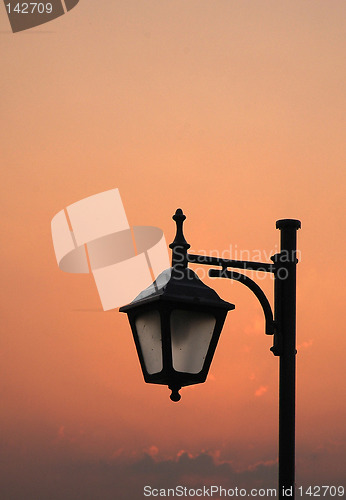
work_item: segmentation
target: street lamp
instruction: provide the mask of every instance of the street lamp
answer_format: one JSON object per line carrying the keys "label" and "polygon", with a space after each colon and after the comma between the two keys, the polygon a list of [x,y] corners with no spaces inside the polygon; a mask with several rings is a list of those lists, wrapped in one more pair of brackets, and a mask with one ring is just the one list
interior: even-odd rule
{"label": "street lamp", "polygon": [[[265,333],[274,337],[272,353],[280,358],[279,387],[279,500],[287,496],[287,488],[293,493],[289,496],[294,499],[295,477],[295,373],[296,335],[295,331],[296,301],[297,230],[301,227],[300,221],[292,219],[278,220],[275,227],[281,231],[281,244],[280,253],[271,257],[272,263],[264,263],[225,259],[188,253],[189,245],[184,238],[182,226],[186,217],[179,208],[173,217],[177,227],[176,237],[170,246],[172,250],[172,268],[165,271],[131,303],[120,308],[120,312],[127,312],[145,381],[149,383],[168,385],[172,392],[170,397],[174,401],[180,401],[180,387],[205,382],[214,353],[228,311],[234,309],[234,305],[222,300],[214,290],[202,283],[195,273],[187,267],[189,263],[215,266],[219,269],[209,269],[209,276],[231,279],[241,282],[255,294],[261,304],[265,318]],[[246,275],[228,268],[260,271],[274,274],[274,316],[268,299],[260,287]]]}
{"label": "street lamp", "polygon": [[204,382],[207,376],[214,352],[228,311],[234,309],[234,305],[222,300],[215,291],[203,283],[187,265],[183,250],[189,247],[183,236],[182,225],[185,216],[178,211],[174,217],[177,223],[177,236],[171,246],[173,250],[172,267],[161,274],[154,283],[145,290],[130,304],[120,308],[120,312],[127,312],[145,381],[149,383],[168,385],[172,392],[170,397],[172,401],[179,401],[181,397],[179,393],[181,387]]}

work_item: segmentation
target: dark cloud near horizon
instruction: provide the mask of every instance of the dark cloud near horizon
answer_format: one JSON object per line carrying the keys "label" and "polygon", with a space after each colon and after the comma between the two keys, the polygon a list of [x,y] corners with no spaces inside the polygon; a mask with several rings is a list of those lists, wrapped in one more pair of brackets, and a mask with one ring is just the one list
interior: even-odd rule
{"label": "dark cloud near horizon", "polygon": [[179,485],[194,488],[215,485],[231,488],[239,487],[248,488],[275,487],[277,468],[276,464],[260,464],[250,470],[236,472],[229,463],[216,463],[211,455],[205,452],[191,458],[187,453],[183,453],[176,459],[157,460],[146,454],[137,459],[130,462],[119,458],[111,461],[80,461],[56,464],[27,462],[17,463],[16,468],[7,466],[7,473],[2,473],[1,500],[129,500],[139,500],[145,498],[143,494],[144,486],[149,485],[154,488],[173,488]]}
{"label": "dark cloud near horizon", "polygon": [[277,464],[259,464],[255,467],[241,472],[236,472],[228,462],[216,463],[210,454],[204,452],[192,458],[188,453],[184,452],[178,458],[178,460],[171,460],[155,461],[151,456],[147,455],[132,465],[132,469],[139,474],[150,476],[153,470],[159,479],[164,481],[166,486],[173,479],[174,486],[179,478],[186,477],[200,478],[199,486],[205,484],[204,478],[219,478],[219,480],[230,482],[236,481],[240,482],[244,485],[247,481],[254,483],[275,482],[277,468]]}
{"label": "dark cloud near horizon", "polygon": [[[231,463],[214,460],[212,454],[204,451],[194,457],[183,451],[175,458],[161,459],[146,453],[131,459],[122,455],[110,460],[73,459],[68,456],[58,459],[49,458],[45,461],[34,456],[13,454],[0,453],[0,500],[141,500],[145,498],[143,492],[146,485],[159,489],[180,486],[194,489],[203,487],[220,486],[227,489],[232,488],[277,488],[277,464],[272,462],[257,464],[241,471],[234,470]],[[305,472],[311,469],[313,462],[306,459],[305,470],[297,462],[299,481],[305,476],[305,486],[312,484]],[[339,472],[333,483],[315,475],[314,484],[325,484],[344,485],[343,473]],[[218,500],[216,495],[213,499]]]}

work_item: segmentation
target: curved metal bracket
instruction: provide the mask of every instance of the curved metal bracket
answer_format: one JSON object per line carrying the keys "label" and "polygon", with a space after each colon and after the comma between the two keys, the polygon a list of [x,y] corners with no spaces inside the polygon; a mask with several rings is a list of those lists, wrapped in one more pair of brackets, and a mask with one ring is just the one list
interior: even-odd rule
{"label": "curved metal bracket", "polygon": [[264,313],[265,319],[265,333],[268,335],[273,335],[276,331],[275,324],[271,307],[269,302],[266,296],[262,290],[259,285],[247,276],[237,272],[233,271],[229,271],[225,269],[209,269],[209,277],[215,277],[226,278],[238,281],[248,287],[255,295],[259,301],[262,307]]}

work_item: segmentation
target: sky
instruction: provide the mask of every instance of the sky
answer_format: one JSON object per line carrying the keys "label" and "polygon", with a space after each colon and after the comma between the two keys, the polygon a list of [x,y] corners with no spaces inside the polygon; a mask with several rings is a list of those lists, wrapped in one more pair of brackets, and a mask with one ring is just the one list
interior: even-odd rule
{"label": "sky", "polygon": [[[130,225],[152,225],[163,229],[168,244],[174,239],[173,213],[180,206],[187,216],[184,230],[193,252],[228,252],[227,256],[266,261],[279,250],[279,235],[274,222],[282,218],[300,219],[297,303],[297,485],[345,485],[345,328],[344,324],[345,186],[345,2],[313,0],[105,0],[101,2],[81,0],[74,9],[54,21],[23,32],[12,34],[4,5],[0,7],[1,75],[1,256],[2,267],[0,352],[1,356],[1,499],[6,500],[42,500],[142,499],[144,485],[164,488],[181,484],[191,486],[219,484],[249,488],[276,484],[278,428],[278,359],[269,351],[273,340],[265,334],[261,307],[249,290],[239,284],[200,277],[237,308],[228,315],[206,383],[181,390],[182,401],[172,404],[167,387],[144,384],[126,316],[113,309],[104,313],[91,275],[64,274],[56,264],[49,224],[56,213],[72,203],[108,189],[119,188]],[[256,277],[272,302],[273,283],[270,277]]]}

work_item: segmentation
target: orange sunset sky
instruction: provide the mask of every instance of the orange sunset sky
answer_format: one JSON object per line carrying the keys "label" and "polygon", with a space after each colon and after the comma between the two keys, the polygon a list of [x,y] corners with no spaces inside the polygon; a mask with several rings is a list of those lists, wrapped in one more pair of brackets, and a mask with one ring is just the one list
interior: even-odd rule
{"label": "orange sunset sky", "polygon": [[[218,484],[249,487],[276,483],[278,423],[278,360],[269,350],[273,340],[264,334],[262,311],[255,297],[241,284],[205,279],[225,299],[237,305],[228,315],[206,384],[183,389],[181,403],[171,403],[167,387],[144,384],[126,316],[116,310],[103,312],[92,276],[63,273],[56,264],[49,225],[53,216],[69,204],[108,189],[119,188],[130,225],[155,225],[163,230],[168,244],[174,238],[173,212],[180,206],[186,214],[185,233],[193,251],[231,252],[233,258],[241,258],[241,252],[264,261],[278,251],[279,235],[274,222],[281,218],[300,218],[297,306],[297,484],[345,485],[345,472],[345,211],[345,2],[341,0],[82,0],[70,13],[39,27],[13,35],[3,4],[0,9],[1,72],[1,254],[2,272],[1,303],[1,470],[1,500],[141,500],[144,486]],[[259,281],[272,302],[272,279]]]}

